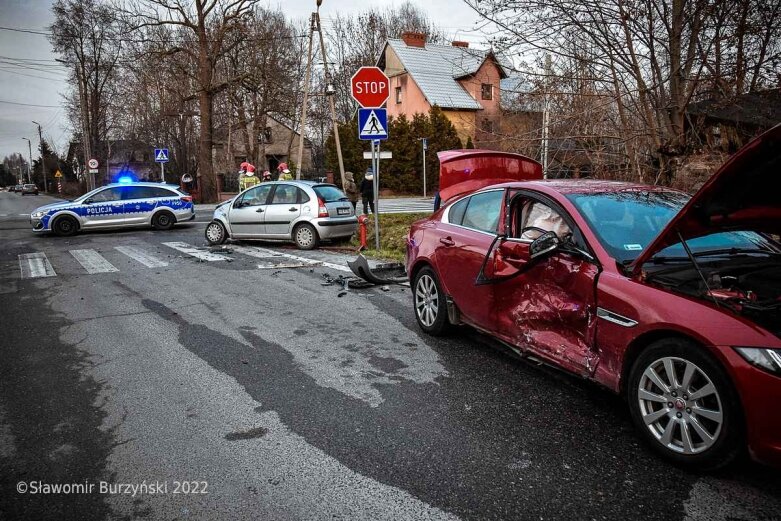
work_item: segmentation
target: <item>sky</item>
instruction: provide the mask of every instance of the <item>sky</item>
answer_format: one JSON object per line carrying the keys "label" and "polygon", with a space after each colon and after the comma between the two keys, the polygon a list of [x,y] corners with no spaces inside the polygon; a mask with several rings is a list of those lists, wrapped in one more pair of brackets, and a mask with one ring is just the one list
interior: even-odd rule
{"label": "sky", "polygon": [[[37,158],[38,130],[32,121],[40,123],[46,140],[54,145],[56,151],[65,154],[71,134],[63,105],[63,94],[67,91],[66,74],[63,65],[56,63],[47,36],[7,30],[11,28],[44,31],[53,21],[51,10],[52,0],[0,0],[0,159],[16,151],[28,158],[28,144],[23,138],[32,139],[32,157]],[[478,19],[474,11],[461,0],[410,0],[426,12],[432,20],[454,39],[480,43],[481,37],[472,30]],[[328,17],[338,12],[347,13],[362,11],[370,7],[382,7],[402,4],[397,0],[324,0],[321,9],[324,29],[328,31]],[[291,18],[306,19],[315,8],[315,0],[266,0],[266,6],[279,7]]]}

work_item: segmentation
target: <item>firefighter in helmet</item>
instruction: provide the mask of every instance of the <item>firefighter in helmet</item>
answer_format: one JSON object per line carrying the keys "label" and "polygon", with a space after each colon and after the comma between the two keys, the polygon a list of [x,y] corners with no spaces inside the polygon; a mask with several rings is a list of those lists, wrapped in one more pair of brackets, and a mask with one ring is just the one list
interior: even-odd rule
{"label": "firefighter in helmet", "polygon": [[278,165],[277,169],[279,173],[278,180],[292,180],[293,178],[292,174],[288,167],[287,163],[282,162]]}

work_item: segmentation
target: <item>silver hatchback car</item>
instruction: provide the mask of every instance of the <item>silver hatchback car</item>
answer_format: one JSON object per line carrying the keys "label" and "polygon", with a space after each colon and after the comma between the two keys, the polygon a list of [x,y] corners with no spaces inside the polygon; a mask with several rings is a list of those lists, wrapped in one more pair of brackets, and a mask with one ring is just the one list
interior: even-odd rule
{"label": "silver hatchback car", "polygon": [[213,245],[220,244],[229,239],[292,240],[299,249],[315,249],[321,240],[345,239],[351,237],[357,229],[357,221],[352,203],[335,185],[304,181],[277,181],[263,183],[249,189],[222,203],[215,208],[213,220],[206,228],[205,235],[208,242]]}
{"label": "silver hatchback car", "polygon": [[189,221],[195,218],[194,204],[191,196],[181,191],[178,186],[158,183],[142,182],[129,184],[112,184],[101,187],[71,201],[62,201],[37,208],[29,215],[34,232],[53,232],[57,235],[68,236],[75,234],[80,230],[114,228],[133,226],[152,226],[160,231],[172,228],[178,222]]}

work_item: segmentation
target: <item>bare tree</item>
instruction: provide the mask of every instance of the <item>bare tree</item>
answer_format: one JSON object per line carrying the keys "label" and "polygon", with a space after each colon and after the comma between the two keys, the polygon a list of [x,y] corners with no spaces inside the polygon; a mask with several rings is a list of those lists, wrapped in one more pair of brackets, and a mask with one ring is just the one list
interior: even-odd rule
{"label": "bare tree", "polygon": [[779,0],[742,0],[738,2],[712,2],[707,0],[464,0],[487,21],[486,27],[499,51],[510,49],[528,56],[555,55],[558,60],[577,60],[583,63],[599,94],[613,92],[622,135],[638,135],[632,155],[645,148],[651,152],[646,163],[660,172],[670,173],[670,158],[687,152],[685,113],[688,105],[699,97],[713,94],[714,89],[726,93],[737,94],[778,81],[779,38],[781,32]]}
{"label": "bare tree", "polygon": [[105,141],[112,127],[112,121],[109,109],[115,88],[117,65],[122,53],[122,38],[123,26],[115,11],[108,5],[95,0],[58,0],[52,8],[56,20],[51,27],[51,39],[55,52],[72,66],[71,81],[77,101],[80,131],[82,135],[85,155],[106,157]]}
{"label": "bare tree", "polygon": [[230,45],[237,45],[239,40],[230,38],[231,34],[240,28],[259,0],[195,0],[191,2],[183,0],[136,0],[131,11],[141,22],[137,28],[166,25],[181,27],[194,45],[172,46],[174,50],[184,53],[193,61],[196,71],[196,96],[198,100],[200,119],[200,130],[198,156],[201,196],[206,201],[216,200],[217,194],[216,176],[212,162],[214,96],[235,79],[230,78],[219,81],[218,66],[221,57],[230,50]]}

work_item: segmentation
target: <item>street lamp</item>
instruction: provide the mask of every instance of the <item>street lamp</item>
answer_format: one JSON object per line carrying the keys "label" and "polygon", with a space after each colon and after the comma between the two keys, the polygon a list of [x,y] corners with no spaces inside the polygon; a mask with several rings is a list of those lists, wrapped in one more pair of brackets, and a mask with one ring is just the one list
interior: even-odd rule
{"label": "street lamp", "polygon": [[28,183],[32,184],[31,172],[32,166],[31,144],[31,140],[25,137],[21,138],[29,143],[28,144],[29,159],[28,170]]}

